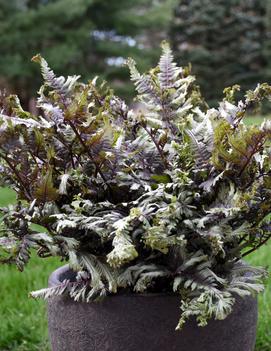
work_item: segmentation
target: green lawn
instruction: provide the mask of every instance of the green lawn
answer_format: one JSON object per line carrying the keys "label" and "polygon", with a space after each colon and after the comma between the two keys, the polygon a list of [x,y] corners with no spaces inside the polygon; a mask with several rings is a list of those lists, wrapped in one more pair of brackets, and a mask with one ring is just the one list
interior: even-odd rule
{"label": "green lawn", "polygon": [[[249,125],[257,124],[257,125],[261,123],[263,121],[263,117],[259,116],[255,117],[256,116],[248,116],[250,117],[246,117],[246,124]],[[269,120],[271,117],[268,117]]]}
{"label": "green lawn", "polygon": [[[266,283],[265,292],[259,296],[259,318],[258,323],[257,338],[256,351],[271,351],[271,327],[270,329],[271,323],[271,278],[269,278]],[[248,261],[253,264],[257,266],[262,266],[266,267],[271,274],[271,257],[270,253],[271,247],[271,242],[269,244],[263,247],[256,253],[249,257]]]}
{"label": "green lawn", "polygon": [[[37,301],[28,298],[29,291],[46,286],[48,277],[51,271],[62,264],[56,259],[47,259],[43,261],[34,256],[32,260],[23,274],[17,271],[15,267],[4,266],[0,267],[0,290],[1,294],[0,307],[0,351],[49,351],[48,344],[47,326],[46,315],[46,304],[42,301]],[[256,351],[270,351],[271,347],[271,278],[266,283],[266,292],[259,297],[259,318]],[[271,272],[271,259],[270,250],[271,244],[262,248],[248,260],[256,265],[270,267]],[[14,194],[7,189],[1,189],[0,194],[0,205],[6,205],[15,200]],[[249,118],[247,122],[250,124],[261,121],[259,118]]]}
{"label": "green lawn", "polygon": [[1,292],[0,313],[1,317],[0,322],[0,351],[9,351],[49,351],[48,345],[46,313],[46,307],[44,301],[30,299],[28,296],[29,291],[41,288],[46,286],[48,277],[51,271],[60,265],[56,260],[49,260],[42,262],[34,256],[32,261],[27,267],[23,274],[12,267],[0,267]]}
{"label": "green lawn", "polygon": [[[32,299],[28,297],[28,293],[33,290],[45,287],[47,284],[48,277],[51,272],[62,264],[58,259],[46,259],[42,260],[34,255],[23,273],[19,272],[15,267],[5,266],[0,266],[0,291],[1,295],[0,306],[0,351],[49,351],[48,342],[46,312],[46,305],[44,301]],[[15,200],[15,194],[6,188],[0,190],[0,206],[7,205]]]}

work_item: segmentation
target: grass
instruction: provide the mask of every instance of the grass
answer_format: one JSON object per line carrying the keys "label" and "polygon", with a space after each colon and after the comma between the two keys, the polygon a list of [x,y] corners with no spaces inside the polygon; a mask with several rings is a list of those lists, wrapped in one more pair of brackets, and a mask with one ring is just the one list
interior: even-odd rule
{"label": "grass", "polygon": [[262,123],[264,119],[269,119],[267,120],[271,119],[271,115],[263,116],[252,116],[254,115],[246,117],[245,121],[246,125],[256,125],[254,124],[258,125]]}
{"label": "grass", "polygon": [[23,274],[12,267],[1,267],[0,276],[1,286],[0,290],[1,294],[0,313],[1,317],[0,324],[0,351],[49,351],[48,342],[46,312],[46,306],[44,301],[31,299],[27,296],[30,291],[47,286],[47,280],[49,275],[56,267],[60,265],[56,260],[49,260],[46,262],[42,262],[35,256]]}
{"label": "grass", "polygon": [[[255,351],[271,351],[271,330],[270,326],[271,322],[271,278],[269,278],[266,283],[266,287],[264,293],[260,294],[258,299],[259,305],[258,327],[257,332],[257,340],[256,347]],[[248,260],[250,263],[256,266],[262,266],[266,267],[271,273],[271,255],[270,257],[271,243],[263,247],[251,256]]]}
{"label": "grass", "polygon": [[[0,267],[0,291],[1,295],[0,306],[0,351],[49,351],[46,314],[46,306],[45,302],[28,298],[28,292],[46,286],[49,274],[57,267],[62,264],[56,259],[47,259],[43,261],[35,256],[34,256],[23,274],[17,271],[15,267],[4,266]],[[271,347],[271,278],[266,283],[266,290],[259,298],[259,316],[256,351],[270,351]],[[262,248],[248,259],[252,264],[260,266],[265,266],[271,268],[270,244]],[[7,189],[0,189],[0,205],[4,206],[14,201],[15,199],[14,193]],[[248,124],[259,123],[262,119],[260,118],[250,117],[246,120]]]}
{"label": "grass", "polygon": [[[62,264],[58,259],[52,258],[42,260],[33,254],[31,261],[27,266],[23,274],[14,267],[4,266],[0,266],[0,292],[1,296],[0,301],[0,351],[49,351],[47,328],[46,309],[46,305],[45,301],[30,299],[28,295],[30,291],[39,289],[45,287],[47,284],[48,277],[53,270]],[[5,206],[15,201],[15,193],[7,189],[0,188],[0,205]]]}
{"label": "grass", "polygon": [[[42,260],[33,254],[31,261],[27,266],[23,274],[12,266],[0,266],[0,291],[1,295],[0,306],[0,351],[49,351],[47,328],[46,309],[46,305],[44,301],[31,299],[28,295],[30,291],[45,287],[47,284],[48,277],[53,270],[63,264],[57,259],[46,259]],[[1,188],[0,191],[0,205],[3,206],[7,205],[15,200],[15,194],[8,189]]]}

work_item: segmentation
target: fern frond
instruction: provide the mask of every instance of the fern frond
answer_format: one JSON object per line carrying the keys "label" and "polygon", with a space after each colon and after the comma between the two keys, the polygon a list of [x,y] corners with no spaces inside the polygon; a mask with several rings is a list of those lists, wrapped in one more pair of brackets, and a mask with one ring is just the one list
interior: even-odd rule
{"label": "fern frond", "polygon": [[6,129],[11,126],[24,126],[30,128],[36,128],[38,129],[47,127],[48,129],[49,125],[48,124],[44,125],[41,123],[31,118],[27,118],[27,119],[11,116],[7,116],[3,114],[2,115],[0,111],[0,115],[1,131],[2,131]]}
{"label": "fern frond", "polygon": [[241,262],[236,264],[232,267],[231,272],[230,281],[228,289],[230,292],[235,293],[242,297],[248,295],[256,295],[264,290],[264,286],[263,281],[268,275],[265,269],[258,267],[253,267],[246,263]]}
{"label": "fern frond", "polygon": [[40,203],[44,203],[48,201],[53,201],[57,199],[58,195],[57,189],[54,186],[53,181],[52,170],[48,170],[38,181],[35,190],[34,188],[34,193],[36,198]]}
{"label": "fern frond", "polygon": [[118,267],[126,263],[135,259],[138,255],[138,253],[135,248],[130,237],[127,235],[123,234],[120,236],[121,235],[116,236],[113,240],[113,244],[114,248],[107,256],[107,260],[109,264],[113,267]]}
{"label": "fern frond", "polygon": [[109,292],[113,293],[117,293],[117,285],[116,274],[114,270],[106,263],[102,262],[100,259],[93,255],[89,254],[79,254],[79,260],[84,268],[88,271],[91,277],[91,287],[94,289],[103,291],[106,288]]}
{"label": "fern frond", "polygon": [[199,169],[203,169],[204,168],[209,164],[209,159],[210,161],[211,154],[206,145],[203,141],[199,141],[192,131],[190,130],[186,130],[186,132],[189,136],[191,141],[191,147],[194,153],[196,164]]}
{"label": "fern frond", "polygon": [[172,51],[168,43],[167,42],[163,42],[161,46],[162,46],[162,54],[159,63],[160,73],[158,73],[159,82],[162,89],[168,89],[173,87],[177,77],[179,70],[176,66],[176,64],[173,60],[173,56]]}
{"label": "fern frond", "polygon": [[27,238],[29,237],[25,236],[20,244],[18,248],[16,260],[16,264],[19,270],[22,271],[23,271],[24,267],[28,262],[30,258],[31,253],[30,249],[32,245],[32,241]]}
{"label": "fern frond", "polygon": [[143,272],[151,272],[157,270],[157,266],[154,264],[149,264],[145,262],[140,262],[140,263],[133,265],[129,266],[126,268],[119,274],[118,279],[118,285],[121,287],[134,286],[137,280]]}
{"label": "fern frond", "polygon": [[64,121],[64,114],[62,110],[59,106],[53,106],[52,104],[48,103],[40,103],[39,106],[43,111],[44,113],[46,118],[50,121],[51,121],[57,126],[63,123]]}
{"label": "fern frond", "polygon": [[80,260],[81,263],[83,267],[87,270],[91,277],[91,286],[96,288],[100,289],[104,288],[104,283],[102,282],[102,278],[100,273],[97,268],[97,260],[95,256],[90,254],[88,255],[81,255]]}
{"label": "fern frond", "polygon": [[127,65],[130,71],[130,76],[132,81],[136,82],[140,80],[141,78],[141,74],[139,72],[136,67],[136,63],[132,58],[128,58],[126,62]]}
{"label": "fern frond", "polygon": [[148,97],[152,100],[157,101],[159,101],[159,97],[152,79],[150,75],[149,74],[145,74],[141,75],[138,71],[135,64],[135,60],[129,59],[127,61],[127,65],[130,71],[131,80],[134,82],[136,89],[139,94],[139,97],[143,98],[144,97]]}
{"label": "fern frond", "polygon": [[30,293],[30,296],[36,299],[37,298],[41,298],[46,300],[52,297],[56,296],[60,296],[64,294],[67,290],[72,284],[69,280],[64,280],[62,283],[56,286],[48,288],[38,290]]}
{"label": "fern frond", "polygon": [[204,189],[206,192],[210,192],[215,185],[220,181],[222,180],[225,172],[224,170],[217,175],[214,176],[210,175],[210,177],[205,181],[200,184],[200,188]]}
{"label": "fern frond", "polygon": [[222,292],[216,289],[208,289],[196,297],[182,301],[181,309],[182,311],[182,315],[180,320],[175,330],[180,330],[183,326],[187,319],[195,316],[199,326],[206,326],[209,319],[213,318],[219,320],[223,320],[231,313],[235,300],[229,292]]}
{"label": "fern frond", "polygon": [[229,287],[228,290],[229,291],[233,293],[237,294],[242,297],[251,295],[255,295],[254,296],[258,294],[264,290],[264,284],[258,283],[251,281],[251,282],[247,279],[241,279],[239,276],[238,278],[234,278],[231,282]]}
{"label": "fern frond", "polygon": [[35,62],[39,63],[41,67],[41,72],[46,85],[55,90],[59,93],[64,95],[68,93],[73,87],[77,81],[80,77],[80,76],[73,75],[75,76],[69,76],[66,80],[63,76],[57,77],[54,72],[49,66],[46,60],[39,54],[32,58],[32,61]]}
{"label": "fern frond", "polygon": [[139,278],[136,282],[134,289],[137,292],[143,292],[148,289],[149,285],[158,278],[164,277],[168,277],[170,274],[170,273],[167,269],[163,270],[159,269],[159,267],[157,267],[156,270],[142,273],[143,274],[140,274]]}
{"label": "fern frond", "polygon": [[152,282],[154,282],[157,278],[170,276],[170,271],[165,267],[154,264],[150,264],[143,262],[138,264],[128,267],[119,275],[117,281],[119,286],[125,288],[129,286],[133,286],[135,291],[142,292],[146,290]]}
{"label": "fern frond", "polygon": [[138,255],[138,253],[135,247],[129,234],[134,225],[139,219],[141,212],[139,208],[132,208],[129,215],[123,218],[114,223],[114,228],[116,228],[115,235],[112,243],[114,248],[107,256],[107,260],[109,264],[113,267],[118,267],[127,262],[134,260]]}
{"label": "fern frond", "polygon": [[68,174],[64,174],[59,178],[61,178],[60,181],[59,190],[59,194],[63,195],[67,195],[68,193],[67,194],[68,181],[70,177],[70,175]]}
{"label": "fern frond", "polygon": [[84,284],[82,281],[82,284],[73,284],[69,292],[69,296],[75,301],[80,301],[85,302],[87,299],[87,295],[89,291],[89,281],[84,281]]}

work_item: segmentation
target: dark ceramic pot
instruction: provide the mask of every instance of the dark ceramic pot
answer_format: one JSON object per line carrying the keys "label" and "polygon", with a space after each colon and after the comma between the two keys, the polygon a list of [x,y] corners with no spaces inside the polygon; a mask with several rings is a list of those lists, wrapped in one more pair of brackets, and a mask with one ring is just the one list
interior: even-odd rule
{"label": "dark ceramic pot", "polygon": [[[211,320],[207,326],[203,328],[197,326],[194,320],[188,321],[182,331],[174,331],[180,315],[180,297],[172,295],[160,294],[148,294],[142,295],[117,295],[108,297],[101,302],[91,303],[75,302],[67,297],[58,297],[50,298],[48,304],[49,335],[53,351],[253,351],[255,343],[257,318],[257,300],[250,297],[242,299],[238,299],[231,315],[223,321],[217,321]],[[54,271],[49,280],[49,287],[57,285],[71,274],[70,269],[66,266]]]}

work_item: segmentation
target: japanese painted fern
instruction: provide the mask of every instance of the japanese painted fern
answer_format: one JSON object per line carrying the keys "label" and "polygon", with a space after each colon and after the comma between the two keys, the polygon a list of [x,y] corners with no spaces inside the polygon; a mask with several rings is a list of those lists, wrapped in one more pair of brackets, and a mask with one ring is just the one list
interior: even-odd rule
{"label": "japanese painted fern", "polygon": [[[137,92],[137,98],[142,105],[142,111],[135,113],[103,83],[98,85],[97,78],[83,85],[77,76],[65,78],[56,76],[42,57],[38,55],[32,59],[40,64],[44,83],[39,91],[38,105],[41,115],[35,116],[23,110],[17,96],[0,96],[0,184],[12,187],[17,193],[17,204],[2,209],[1,236],[1,263],[15,263],[21,271],[35,249],[40,257],[59,256],[76,272],[76,279],[63,281],[60,286],[33,292],[31,296],[48,298],[58,295],[67,294],[77,301],[92,301],[108,295],[128,291],[132,293],[164,291],[179,294],[181,314],[177,328],[181,328],[186,319],[194,315],[202,327],[210,318],[225,319],[231,311],[237,295],[244,296],[261,292],[265,271],[239,262],[242,258],[265,243],[271,236],[270,210],[271,206],[271,154],[270,150],[271,126],[268,121],[257,127],[244,125],[243,120],[249,110],[271,96],[271,87],[266,84],[258,85],[254,91],[249,91],[242,101],[234,102],[236,87],[225,89],[226,96],[217,109],[208,109],[188,69],[179,67],[174,62],[170,47],[164,42],[159,65],[146,74],[139,73],[132,58],[127,61]],[[32,223],[43,227],[43,233],[35,231]]]}

